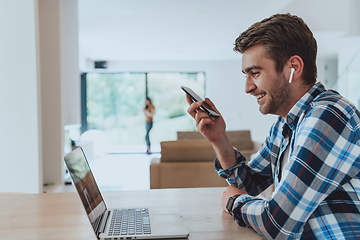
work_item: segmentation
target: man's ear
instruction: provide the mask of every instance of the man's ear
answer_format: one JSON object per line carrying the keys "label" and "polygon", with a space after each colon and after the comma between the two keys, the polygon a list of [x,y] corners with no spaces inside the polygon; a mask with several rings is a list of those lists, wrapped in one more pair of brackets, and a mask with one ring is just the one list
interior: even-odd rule
{"label": "man's ear", "polygon": [[293,82],[298,81],[302,76],[304,65],[304,63],[301,57],[297,55],[294,55],[290,57],[284,67],[284,71],[285,75],[291,84],[292,81]]}

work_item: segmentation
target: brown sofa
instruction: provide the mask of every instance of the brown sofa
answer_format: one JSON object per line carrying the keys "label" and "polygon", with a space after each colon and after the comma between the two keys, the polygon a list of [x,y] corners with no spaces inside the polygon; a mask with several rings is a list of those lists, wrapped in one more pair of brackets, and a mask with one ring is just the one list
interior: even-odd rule
{"label": "brown sofa", "polygon": [[[174,141],[167,141],[161,142],[161,158],[153,159],[150,166],[150,189],[163,188],[176,188],[199,187],[211,187],[226,186],[227,184],[225,180],[218,176],[214,169],[214,160],[216,155],[212,147],[208,141],[204,139],[199,132],[178,132],[177,135],[178,140]],[[256,152],[257,147],[251,139],[250,131],[246,130],[241,130],[237,131],[228,131],[227,135],[232,145],[238,149],[249,159],[251,155]]]}

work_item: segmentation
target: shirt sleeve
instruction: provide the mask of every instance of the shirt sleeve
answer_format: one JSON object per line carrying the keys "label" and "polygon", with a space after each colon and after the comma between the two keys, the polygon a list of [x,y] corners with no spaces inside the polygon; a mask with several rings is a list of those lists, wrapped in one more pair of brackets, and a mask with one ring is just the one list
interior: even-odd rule
{"label": "shirt sleeve", "polygon": [[294,146],[288,163],[285,167],[284,176],[269,201],[261,199],[257,199],[247,194],[243,194],[236,199],[233,210],[234,216],[237,221],[240,225],[247,225],[266,238],[275,239],[295,239],[300,238],[305,224],[323,200],[331,193],[350,179],[359,174],[359,169],[355,162],[360,160],[358,154],[360,152],[359,139],[359,129],[352,128],[348,118],[339,114],[340,111],[332,107],[324,107],[325,109],[318,108],[310,111],[300,125],[294,140]]}
{"label": "shirt sleeve", "polygon": [[259,150],[248,164],[246,163],[246,159],[238,150],[234,149],[235,153],[236,163],[232,168],[228,169],[222,169],[218,159],[215,159],[215,168],[217,172],[221,177],[225,178],[229,185],[233,185],[238,188],[246,190],[249,194],[254,196],[260,193],[273,183],[272,172],[271,168],[269,140],[271,137],[271,133],[266,140],[262,148]]}

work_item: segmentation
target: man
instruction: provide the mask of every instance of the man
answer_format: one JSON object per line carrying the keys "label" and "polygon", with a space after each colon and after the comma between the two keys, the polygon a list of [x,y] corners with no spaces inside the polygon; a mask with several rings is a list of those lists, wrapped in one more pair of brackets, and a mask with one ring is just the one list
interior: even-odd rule
{"label": "man", "polygon": [[[211,118],[199,109],[202,104],[209,105],[218,112],[213,103],[208,98],[203,102],[194,103],[187,97],[190,106],[187,112],[196,119],[197,128],[211,143],[217,155],[215,167],[219,175],[225,178],[230,185],[223,194],[223,208],[231,214],[239,225],[250,227],[265,238],[272,239],[360,239],[360,113],[355,107],[335,91],[326,90],[321,83],[316,83],[316,63],[317,45],[312,33],[301,18],[288,14],[278,14],[254,24],[236,39],[234,50],[242,53],[242,70],[246,76],[246,92],[256,97],[261,113],[279,115],[278,119],[273,125],[263,146],[250,162],[246,163],[242,154],[231,146],[225,134],[225,123],[223,117]],[[273,184],[273,191],[271,197],[267,199],[258,195]]]}

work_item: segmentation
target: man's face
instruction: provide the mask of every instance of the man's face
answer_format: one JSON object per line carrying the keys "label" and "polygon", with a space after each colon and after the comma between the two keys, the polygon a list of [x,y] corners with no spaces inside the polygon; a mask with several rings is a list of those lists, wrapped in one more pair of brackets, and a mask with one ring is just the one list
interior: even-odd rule
{"label": "man's face", "polygon": [[267,56],[266,51],[262,45],[257,45],[250,48],[243,53],[242,60],[242,70],[246,75],[246,85],[245,92],[256,97],[259,105],[259,109],[261,113],[266,114],[286,115],[287,113],[287,108],[289,100],[289,84],[283,73],[284,72],[278,73],[275,67],[275,62]]}

